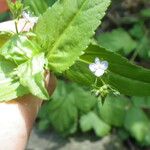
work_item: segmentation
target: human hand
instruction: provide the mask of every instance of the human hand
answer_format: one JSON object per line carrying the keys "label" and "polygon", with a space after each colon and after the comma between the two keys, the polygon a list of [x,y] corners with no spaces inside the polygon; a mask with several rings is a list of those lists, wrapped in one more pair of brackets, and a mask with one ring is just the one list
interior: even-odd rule
{"label": "human hand", "polygon": [[[26,144],[33,125],[39,109],[42,103],[42,100],[38,99],[38,98],[31,95],[27,95],[20,98],[18,98],[9,102],[6,102],[0,103],[0,149],[11,150],[21,150],[25,149]],[[48,91],[50,95],[52,94],[55,88],[56,84],[56,80],[53,74],[49,73],[47,73],[45,77],[45,83]],[[11,31],[15,32],[15,28],[13,28],[14,22],[12,21],[7,21],[9,22],[0,23],[0,31],[7,31],[11,30]],[[19,26],[20,30],[23,25],[24,25],[23,22],[20,22]],[[27,24],[27,28],[25,28],[26,31],[26,29],[31,27],[31,24]],[[6,89],[5,89],[3,90],[8,90]]]}

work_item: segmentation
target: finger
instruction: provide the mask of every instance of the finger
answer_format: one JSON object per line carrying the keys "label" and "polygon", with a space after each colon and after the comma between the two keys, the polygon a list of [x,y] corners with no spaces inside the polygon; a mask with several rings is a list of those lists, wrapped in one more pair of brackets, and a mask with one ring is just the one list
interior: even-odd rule
{"label": "finger", "polygon": [[46,75],[45,79],[46,87],[48,91],[49,95],[52,95],[53,91],[54,93],[55,87],[56,89],[57,80],[53,73],[47,72]]}

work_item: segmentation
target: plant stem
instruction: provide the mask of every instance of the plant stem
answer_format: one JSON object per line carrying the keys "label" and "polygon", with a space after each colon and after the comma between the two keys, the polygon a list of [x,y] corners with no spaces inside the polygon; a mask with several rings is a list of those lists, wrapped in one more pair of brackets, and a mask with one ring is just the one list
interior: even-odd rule
{"label": "plant stem", "polygon": [[79,58],[79,61],[87,64],[90,64],[91,62],[83,60],[84,59]]}
{"label": "plant stem", "polygon": [[27,22],[26,22],[23,27],[21,31],[22,32],[23,32],[27,24]]}
{"label": "plant stem", "polygon": [[101,81],[104,86],[106,84],[102,78],[100,78]]}
{"label": "plant stem", "polygon": [[18,20],[15,20],[15,25],[16,33],[18,34],[19,33],[18,28]]}
{"label": "plant stem", "polygon": [[94,84],[96,87],[97,85],[97,79],[96,77]]}

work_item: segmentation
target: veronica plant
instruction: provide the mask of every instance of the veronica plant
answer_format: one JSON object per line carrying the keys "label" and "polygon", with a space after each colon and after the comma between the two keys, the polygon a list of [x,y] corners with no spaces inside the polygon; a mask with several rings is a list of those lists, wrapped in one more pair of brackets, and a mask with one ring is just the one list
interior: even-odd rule
{"label": "veronica plant", "polygon": [[[92,44],[92,40],[96,30],[101,23],[101,20],[110,4],[110,0],[57,0],[53,6],[48,8],[39,18],[33,17],[25,12],[23,6],[19,0],[15,4],[11,5],[11,10],[17,19],[18,21],[22,16],[28,22],[35,24],[34,28],[28,32],[25,32],[17,30],[17,20],[16,25],[16,33],[7,33],[1,32],[0,37],[0,101],[8,101],[30,93],[44,100],[48,100],[49,96],[44,83],[44,74],[46,70],[56,73],[62,74],[64,76],[69,79],[92,88],[96,94],[104,98],[111,92],[115,94],[119,92],[128,95],[139,95],[146,96],[150,95],[150,70],[148,70],[130,63],[127,59],[113,52],[107,50],[95,44]],[[95,63],[93,64],[94,59]]]}

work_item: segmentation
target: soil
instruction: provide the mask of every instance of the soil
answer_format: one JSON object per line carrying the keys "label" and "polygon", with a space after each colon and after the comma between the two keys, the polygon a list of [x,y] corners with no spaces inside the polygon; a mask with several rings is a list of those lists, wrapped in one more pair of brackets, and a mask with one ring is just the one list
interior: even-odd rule
{"label": "soil", "polygon": [[79,135],[73,136],[75,137],[64,138],[57,134],[56,132],[52,131],[41,133],[36,129],[34,128],[30,137],[29,142],[27,146],[26,150],[127,150],[123,145],[119,138],[117,136],[113,135],[109,135],[102,139],[98,139],[94,136],[89,134]]}

